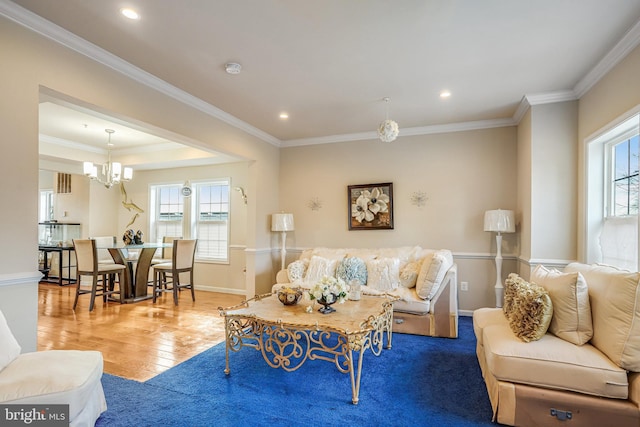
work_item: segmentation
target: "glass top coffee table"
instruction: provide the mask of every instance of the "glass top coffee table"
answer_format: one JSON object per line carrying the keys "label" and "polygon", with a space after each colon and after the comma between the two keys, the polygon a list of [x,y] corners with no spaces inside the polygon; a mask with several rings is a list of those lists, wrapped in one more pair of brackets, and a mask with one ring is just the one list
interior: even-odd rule
{"label": "glass top coffee table", "polygon": [[225,317],[226,347],[226,361],[225,374],[230,374],[229,361],[229,351],[237,352],[244,347],[251,347],[261,352],[264,359],[269,366],[291,372],[297,370],[306,360],[322,360],[333,362],[341,373],[350,373],[353,405],[358,403],[363,356],[367,348],[378,357],[381,353],[385,336],[387,343],[386,348],[391,349],[393,316],[393,297],[383,295],[379,296],[363,295],[359,301],[347,301],[343,304],[332,305],[337,310],[330,314],[321,314],[316,310],[320,307],[317,303],[309,313],[306,309],[308,305],[314,303],[304,299],[296,305],[288,306],[282,304],[274,294],[264,294],[232,307],[219,308],[220,314]]}

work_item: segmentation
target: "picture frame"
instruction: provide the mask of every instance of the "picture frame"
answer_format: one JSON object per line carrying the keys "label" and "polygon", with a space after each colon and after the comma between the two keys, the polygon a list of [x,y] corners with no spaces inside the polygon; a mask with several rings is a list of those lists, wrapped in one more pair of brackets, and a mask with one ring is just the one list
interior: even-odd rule
{"label": "picture frame", "polygon": [[348,200],[348,218],[349,230],[363,230],[394,229],[393,212],[393,183],[383,183],[352,185],[347,186]]}

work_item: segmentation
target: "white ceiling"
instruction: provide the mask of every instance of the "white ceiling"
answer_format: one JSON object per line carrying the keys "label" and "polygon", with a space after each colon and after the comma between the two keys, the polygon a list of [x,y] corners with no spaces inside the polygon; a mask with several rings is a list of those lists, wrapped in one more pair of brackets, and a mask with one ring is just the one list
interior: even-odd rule
{"label": "white ceiling", "polygon": [[[598,77],[640,41],[640,0],[548,0],[526,1],[502,0],[228,0],[224,1],[172,0],[55,0],[13,0],[17,4],[159,78],[173,87],[209,104],[218,116],[280,146],[370,138],[387,113],[383,97],[390,97],[389,116],[400,124],[400,136],[424,133],[455,124],[513,122],[524,95],[532,99],[575,99],[583,94]],[[43,112],[43,131],[54,137],[64,130],[46,124],[48,112],[59,120],[55,107]],[[126,20],[118,11],[122,6],[134,7],[142,17],[137,21]],[[243,68],[241,74],[229,75],[223,69],[226,62],[239,62]],[[444,88],[453,94],[443,101],[438,95]],[[277,117],[285,110],[290,115],[287,121]]]}

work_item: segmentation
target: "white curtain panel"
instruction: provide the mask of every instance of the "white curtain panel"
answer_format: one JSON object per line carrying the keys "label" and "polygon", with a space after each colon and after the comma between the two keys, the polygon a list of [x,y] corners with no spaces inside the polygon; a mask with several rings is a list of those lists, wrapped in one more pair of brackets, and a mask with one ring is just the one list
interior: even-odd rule
{"label": "white curtain panel", "polygon": [[600,245],[602,253],[602,263],[633,271],[638,271],[638,217],[634,215],[632,216],[622,216],[610,217],[605,219],[600,238]]}

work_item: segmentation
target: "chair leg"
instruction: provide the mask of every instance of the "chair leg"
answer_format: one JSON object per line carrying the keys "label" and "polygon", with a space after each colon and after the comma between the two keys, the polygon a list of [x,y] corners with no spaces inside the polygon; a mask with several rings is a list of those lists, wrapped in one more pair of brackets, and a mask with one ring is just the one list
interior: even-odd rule
{"label": "chair leg", "polygon": [[97,276],[94,275],[93,278],[92,283],[92,287],[90,301],[90,305],[89,309],[90,313],[93,310],[94,306],[97,288]]}
{"label": "chair leg", "polygon": [[173,280],[173,289],[172,287],[174,303],[177,307],[178,305],[178,292],[180,285],[179,277],[180,273],[178,273],[174,275]]}
{"label": "chair leg", "polygon": [[153,302],[155,305],[156,301],[159,288],[160,272],[161,271],[156,270],[154,270],[153,277],[154,275],[153,282]]}
{"label": "chair leg", "polygon": [[76,293],[73,306],[73,310],[75,310],[78,302],[80,292],[81,276],[79,275],[78,274],[76,280],[77,286]]}
{"label": "chair leg", "polygon": [[194,282],[193,277],[193,270],[191,270],[190,273],[190,284],[192,299],[193,302],[195,302]]}

